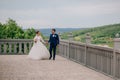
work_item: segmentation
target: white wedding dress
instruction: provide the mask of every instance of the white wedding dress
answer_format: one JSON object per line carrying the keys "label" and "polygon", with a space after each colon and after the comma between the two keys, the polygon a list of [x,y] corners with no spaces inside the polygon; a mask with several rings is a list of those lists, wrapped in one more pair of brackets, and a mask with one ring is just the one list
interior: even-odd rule
{"label": "white wedding dress", "polygon": [[50,55],[49,52],[43,43],[45,43],[41,36],[37,36],[37,34],[34,39],[34,41],[37,41],[35,42],[34,42],[33,46],[30,51],[28,57],[28,58],[38,60],[44,59],[48,59]]}

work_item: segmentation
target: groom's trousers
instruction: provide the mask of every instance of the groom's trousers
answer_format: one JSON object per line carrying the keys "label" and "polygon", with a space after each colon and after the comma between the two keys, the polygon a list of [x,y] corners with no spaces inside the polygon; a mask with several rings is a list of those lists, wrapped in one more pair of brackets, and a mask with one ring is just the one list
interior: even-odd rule
{"label": "groom's trousers", "polygon": [[50,60],[52,57],[52,50],[53,52],[53,60],[55,60],[56,52],[56,45],[52,44],[50,44],[50,50],[49,48],[50,56]]}

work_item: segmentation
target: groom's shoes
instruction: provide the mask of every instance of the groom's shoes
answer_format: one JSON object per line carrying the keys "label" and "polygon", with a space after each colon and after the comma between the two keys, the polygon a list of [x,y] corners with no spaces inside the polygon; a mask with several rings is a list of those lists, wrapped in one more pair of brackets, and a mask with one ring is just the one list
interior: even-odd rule
{"label": "groom's shoes", "polygon": [[[50,61],[52,57],[49,57],[49,59]],[[55,58],[52,59],[55,60]]]}
{"label": "groom's shoes", "polygon": [[55,60],[55,58],[52,59]]}
{"label": "groom's shoes", "polygon": [[52,57],[50,57],[49,59],[50,61]]}

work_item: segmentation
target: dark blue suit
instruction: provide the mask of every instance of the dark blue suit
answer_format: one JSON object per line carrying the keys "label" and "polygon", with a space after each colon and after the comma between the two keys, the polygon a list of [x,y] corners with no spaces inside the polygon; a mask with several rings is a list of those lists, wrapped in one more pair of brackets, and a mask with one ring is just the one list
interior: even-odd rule
{"label": "dark blue suit", "polygon": [[50,54],[50,58],[48,59],[51,59],[52,57],[52,49],[54,53],[53,52],[53,60],[55,60],[56,52],[56,47],[59,43],[59,38],[58,34],[50,34],[50,37],[48,42],[50,43],[50,49],[49,50]]}

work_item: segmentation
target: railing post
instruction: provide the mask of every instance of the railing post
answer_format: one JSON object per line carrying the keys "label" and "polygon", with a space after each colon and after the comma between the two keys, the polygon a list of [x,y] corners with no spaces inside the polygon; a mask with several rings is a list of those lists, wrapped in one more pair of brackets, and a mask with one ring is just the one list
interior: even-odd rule
{"label": "railing post", "polygon": [[86,40],[85,51],[84,60],[84,64],[87,65],[87,45],[90,44],[91,44],[91,37],[89,33],[87,33],[85,38]]}
{"label": "railing post", "polygon": [[15,41],[14,46],[14,53],[17,53],[17,43]]}
{"label": "railing post", "polygon": [[68,36],[69,37],[69,41],[72,41],[73,39],[73,35],[71,31]]}
{"label": "railing post", "polygon": [[19,42],[19,54],[23,53],[22,52],[22,44],[23,43]]}
{"label": "railing post", "polygon": [[86,44],[91,44],[91,37],[89,33],[87,33],[85,39],[86,37]]}
{"label": "railing post", "polygon": [[0,42],[0,53],[2,53],[2,49],[1,48],[2,44]]}
{"label": "railing post", "polygon": [[59,34],[59,40],[61,40],[61,33],[59,31],[58,36]]}
{"label": "railing post", "polygon": [[24,42],[24,54],[28,53],[27,52],[27,44],[28,43]]}
{"label": "railing post", "polygon": [[29,52],[32,46],[32,42],[29,42]]}
{"label": "railing post", "polygon": [[6,54],[7,50],[7,46],[5,41],[4,46],[4,54]]}
{"label": "railing post", "polygon": [[73,39],[73,35],[71,31],[68,36],[69,37],[68,44],[68,50],[67,53],[68,51],[67,55],[68,54],[67,58],[70,58],[70,43]]}
{"label": "railing post", "polygon": [[120,50],[120,41],[119,34],[116,34],[116,38],[114,40],[114,45],[113,58],[113,76],[115,79],[116,75],[116,59],[117,61],[116,56],[116,50]]}
{"label": "railing post", "polygon": [[9,44],[9,53],[12,53],[12,43],[11,42],[7,43]]}
{"label": "railing post", "polygon": [[[61,47],[61,45],[59,44],[58,50],[58,54],[62,54],[60,53]],[[61,41],[61,33],[59,31],[58,35],[59,37],[59,41]]]}

